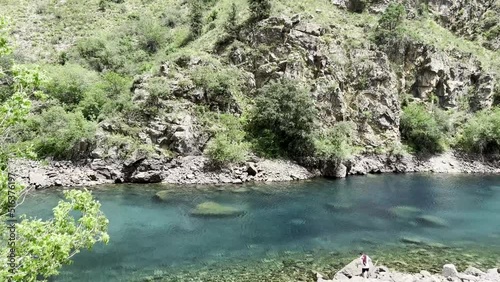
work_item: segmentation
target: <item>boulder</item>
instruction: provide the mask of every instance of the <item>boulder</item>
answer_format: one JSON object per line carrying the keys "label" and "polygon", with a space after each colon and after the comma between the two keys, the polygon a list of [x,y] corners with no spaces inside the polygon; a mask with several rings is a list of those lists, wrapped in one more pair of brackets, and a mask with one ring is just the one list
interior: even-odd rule
{"label": "boulder", "polygon": [[205,202],[196,206],[190,213],[192,216],[201,217],[234,217],[242,215],[244,212],[241,210],[233,207],[227,206],[214,202]]}
{"label": "boulder", "polygon": [[40,188],[44,188],[48,186],[49,184],[49,182],[46,175],[40,171],[33,171],[29,172],[29,182],[31,185],[37,189]]}
{"label": "boulder", "polygon": [[453,264],[447,264],[443,266],[442,272],[442,276],[447,277],[445,278],[452,277],[450,278],[458,277],[458,272],[456,268]]}
{"label": "boulder", "polygon": [[486,273],[479,269],[471,266],[469,266],[464,272],[464,274],[470,275],[478,277],[483,275]]}
{"label": "boulder", "polygon": [[162,176],[160,171],[149,171],[145,172],[140,172],[134,173],[130,179],[130,182],[135,183],[158,183],[162,181]]}
{"label": "boulder", "polygon": [[171,199],[171,191],[167,190],[162,190],[164,191],[160,191],[155,194],[154,198],[157,200],[165,202]]}
{"label": "boulder", "polygon": [[355,259],[350,263],[335,274],[334,279],[335,280],[337,280],[350,279],[361,274],[361,270],[358,259]]}

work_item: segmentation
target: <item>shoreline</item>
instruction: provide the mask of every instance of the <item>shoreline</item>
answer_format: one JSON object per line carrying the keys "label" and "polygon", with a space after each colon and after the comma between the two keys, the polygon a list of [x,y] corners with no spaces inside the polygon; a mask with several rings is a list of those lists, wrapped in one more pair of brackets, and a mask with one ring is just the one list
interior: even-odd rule
{"label": "shoreline", "polygon": [[500,161],[494,162],[485,162],[478,160],[465,159],[450,152],[422,160],[414,156],[368,155],[356,156],[349,160],[337,165],[326,165],[321,168],[309,169],[289,160],[271,160],[255,158],[241,165],[233,165],[227,168],[213,168],[207,158],[202,156],[194,156],[178,157],[174,159],[150,159],[143,157],[139,157],[120,162],[111,160],[92,159],[78,162],[64,161],[56,161],[48,162],[16,159],[9,164],[9,170],[14,179],[25,185],[37,189],[44,189],[55,186],[66,187],[94,186],[104,184],[137,183],[192,184],[239,184],[257,182],[285,182],[310,179],[318,177],[337,178],[343,178],[354,175],[360,175],[386,173],[431,173],[468,174],[472,173],[485,174],[500,174]]}
{"label": "shoreline", "polygon": [[[133,281],[158,281],[162,282],[187,281],[222,282],[229,281],[309,281],[326,282],[349,281],[394,281],[398,282],[411,281],[433,282],[450,281],[465,282],[469,281],[500,282],[500,277],[497,262],[474,261],[476,256],[483,258],[491,254],[486,253],[479,249],[466,250],[471,258],[463,258],[463,249],[454,247],[446,248],[438,248],[422,247],[417,253],[411,251],[417,246],[403,246],[390,249],[376,250],[369,250],[374,264],[371,279],[365,280],[358,276],[362,272],[356,265],[359,251],[341,252],[316,251],[294,252],[286,252],[258,259],[253,259],[222,261],[199,265],[182,266],[162,269],[149,274],[145,273],[141,276],[139,272]],[[453,264],[454,271],[443,273],[443,266]],[[498,272],[493,273],[492,268]]]}

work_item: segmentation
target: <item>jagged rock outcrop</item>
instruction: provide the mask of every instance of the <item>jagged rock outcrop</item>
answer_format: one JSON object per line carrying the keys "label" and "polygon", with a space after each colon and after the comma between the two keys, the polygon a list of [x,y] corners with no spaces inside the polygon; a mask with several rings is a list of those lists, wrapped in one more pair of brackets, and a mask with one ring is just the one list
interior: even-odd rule
{"label": "jagged rock outcrop", "polygon": [[487,48],[496,51],[500,50],[500,0],[413,0],[409,1],[371,0],[332,0],[332,4],[340,8],[360,13],[364,10],[374,13],[383,13],[390,3],[398,2],[403,4],[408,12],[408,18],[414,18],[425,13],[429,13],[443,26],[458,35],[463,36],[470,40],[476,40]]}

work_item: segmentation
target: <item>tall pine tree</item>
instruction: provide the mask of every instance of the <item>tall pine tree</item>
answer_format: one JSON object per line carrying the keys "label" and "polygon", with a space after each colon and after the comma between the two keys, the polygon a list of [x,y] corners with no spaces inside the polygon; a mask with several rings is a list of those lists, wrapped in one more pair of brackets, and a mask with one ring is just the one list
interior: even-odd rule
{"label": "tall pine tree", "polygon": [[231,8],[229,12],[227,21],[224,26],[226,32],[230,35],[234,37],[234,35],[235,37],[238,30],[237,15],[237,8],[235,3],[232,3]]}
{"label": "tall pine tree", "polygon": [[202,34],[203,26],[203,13],[202,6],[200,2],[200,0],[193,0],[191,1],[190,22],[190,30],[193,37],[193,38],[197,38]]}

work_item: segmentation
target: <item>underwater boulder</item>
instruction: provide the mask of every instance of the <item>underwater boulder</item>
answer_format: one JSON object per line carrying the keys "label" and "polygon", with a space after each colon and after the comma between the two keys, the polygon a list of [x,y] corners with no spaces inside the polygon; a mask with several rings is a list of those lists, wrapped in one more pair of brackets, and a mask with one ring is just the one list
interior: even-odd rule
{"label": "underwater boulder", "polygon": [[171,198],[171,192],[167,190],[165,190],[157,192],[153,198],[156,200],[164,202],[169,201]]}
{"label": "underwater boulder", "polygon": [[418,216],[416,219],[418,223],[419,224],[426,227],[447,227],[448,225],[448,223],[443,219],[436,216],[428,215],[421,215],[423,216]]}
{"label": "underwater boulder", "polygon": [[192,216],[201,217],[235,217],[245,213],[241,210],[233,207],[227,206],[214,202],[205,202],[196,206],[190,213]]}
{"label": "underwater boulder", "polygon": [[352,209],[353,207],[354,206],[350,203],[326,203],[325,206],[326,209],[330,211],[348,211]]}

